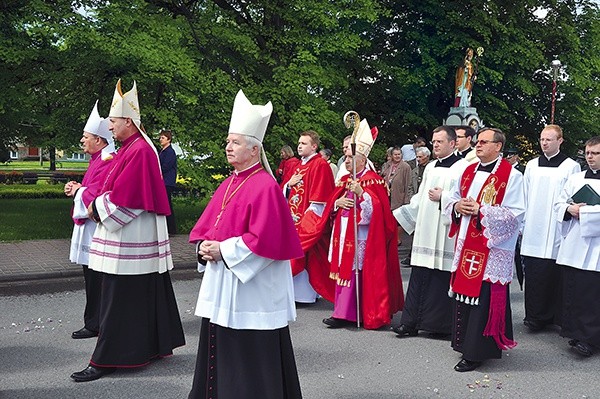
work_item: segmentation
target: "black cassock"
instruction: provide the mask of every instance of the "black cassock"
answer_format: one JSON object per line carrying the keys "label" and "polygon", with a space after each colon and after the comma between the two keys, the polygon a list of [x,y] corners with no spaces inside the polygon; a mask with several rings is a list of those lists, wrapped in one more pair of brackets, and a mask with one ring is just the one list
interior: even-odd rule
{"label": "black cassock", "polygon": [[202,318],[198,353],[192,389],[187,399],[257,399],[298,399],[302,398],[297,372],[291,339],[288,326],[273,330],[238,330],[222,327],[212,323],[206,318]]}
{"label": "black cassock", "polygon": [[[497,345],[494,339],[483,335],[483,332],[487,323],[489,314],[491,283],[483,281],[479,298],[479,305],[471,305],[455,300],[453,320],[452,347],[455,350],[462,353],[464,358],[471,361],[481,361],[494,358],[499,359],[502,355],[502,351]],[[506,300],[505,325],[505,334],[508,339],[513,340],[512,316],[510,304],[510,299],[509,284],[504,287],[507,291]]]}

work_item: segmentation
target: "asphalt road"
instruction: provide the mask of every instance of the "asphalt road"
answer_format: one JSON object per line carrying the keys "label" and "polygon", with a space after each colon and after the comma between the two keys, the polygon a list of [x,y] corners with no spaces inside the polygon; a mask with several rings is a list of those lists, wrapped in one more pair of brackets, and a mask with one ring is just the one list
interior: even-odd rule
{"label": "asphalt road", "polygon": [[[290,325],[304,398],[380,399],[405,398],[600,398],[600,354],[584,360],[571,351],[565,338],[560,337],[557,329],[534,334],[527,333],[523,324],[523,296],[515,284],[511,295],[517,348],[505,353],[503,360],[490,360],[475,372],[458,373],[452,370],[460,355],[449,347],[449,342],[421,337],[399,339],[389,330],[368,331],[353,328],[330,330],[320,321],[331,314],[332,305],[322,301],[311,307],[298,309],[298,320]],[[178,398],[186,398],[191,385],[198,342],[199,320],[193,313],[200,281],[199,275],[188,271],[173,273],[174,285],[188,345],[176,350],[172,357],[156,361],[141,369],[120,371],[99,380],[87,383],[76,383],[70,380],[69,375],[84,368],[88,362],[95,344],[94,340],[72,340],[69,333],[80,328],[84,294],[80,278],[0,285],[0,399],[73,398]],[[403,269],[405,287],[411,269]],[[400,319],[396,314],[394,325]]]}

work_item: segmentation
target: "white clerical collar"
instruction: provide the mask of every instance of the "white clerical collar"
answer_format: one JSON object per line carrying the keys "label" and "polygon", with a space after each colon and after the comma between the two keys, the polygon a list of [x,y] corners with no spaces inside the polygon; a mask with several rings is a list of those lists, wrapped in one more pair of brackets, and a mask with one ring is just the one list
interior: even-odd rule
{"label": "white clerical collar", "polygon": [[559,154],[560,150],[559,149],[556,153],[550,156],[546,156],[544,153],[544,155],[548,161],[552,158]]}
{"label": "white clerical collar", "polygon": [[249,167],[245,169],[240,171],[234,170],[234,173],[237,175],[254,167],[260,162],[258,160],[257,162],[253,164]]}
{"label": "white clerical collar", "polygon": [[304,157],[301,158],[302,164],[303,165],[304,165],[311,159],[319,153],[312,153],[314,154]]}
{"label": "white clerical collar", "polygon": [[439,161],[441,162],[450,157],[455,154],[451,152],[451,153],[447,155],[448,156],[442,158],[438,158]]}
{"label": "white clerical collar", "polygon": [[485,167],[486,166],[487,166],[499,160],[500,158],[500,156],[494,160],[490,162],[485,163],[481,162],[480,161],[480,165]]}

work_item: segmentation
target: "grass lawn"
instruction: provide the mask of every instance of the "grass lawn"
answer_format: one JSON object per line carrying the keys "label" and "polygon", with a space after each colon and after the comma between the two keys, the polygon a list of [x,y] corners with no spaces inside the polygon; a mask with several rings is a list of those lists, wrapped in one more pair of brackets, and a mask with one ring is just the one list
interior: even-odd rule
{"label": "grass lawn", "polygon": [[[41,165],[39,161],[12,161],[5,164],[0,164],[0,170],[10,171],[15,170],[48,171],[50,166],[50,161],[44,161]],[[57,171],[64,170],[86,170],[88,166],[88,161],[83,161],[79,162],[73,161],[57,161],[56,164]]]}
{"label": "grass lawn", "polygon": [[[0,199],[0,241],[8,241],[42,239],[70,239],[73,227],[73,223],[70,217],[70,212],[72,205],[72,199],[68,198],[60,199]],[[193,203],[189,200],[175,199],[174,204],[176,219],[178,227],[178,233],[184,234],[189,232],[199,217],[203,208],[198,200]]]}

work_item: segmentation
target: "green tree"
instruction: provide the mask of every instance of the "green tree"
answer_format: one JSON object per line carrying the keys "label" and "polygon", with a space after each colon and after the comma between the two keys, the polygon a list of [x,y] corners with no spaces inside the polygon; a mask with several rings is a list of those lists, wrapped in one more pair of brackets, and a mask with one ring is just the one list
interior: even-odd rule
{"label": "green tree", "polygon": [[137,81],[143,121],[148,133],[155,138],[160,128],[170,128],[188,156],[180,165],[181,172],[194,180],[193,184],[208,193],[229,170],[222,150],[234,95],[241,88],[254,104],[273,101],[274,113],[264,145],[272,164],[277,164],[279,149],[284,143],[294,145],[301,130],[314,129],[322,135],[325,146],[334,148],[338,157],[342,138],[348,133],[340,118],[352,108],[381,131],[372,157],[377,162],[388,145],[405,143],[416,134],[427,136],[446,117],[454,95],[454,74],[466,47],[485,47],[472,99],[486,125],[499,127],[508,132],[511,141],[535,150],[537,135],[550,116],[551,92],[550,60],[559,58],[564,66],[559,84],[556,122],[564,126],[571,149],[591,134],[598,116],[599,22],[598,5],[590,0],[519,0],[512,2],[429,0],[368,0],[328,2],[314,0],[206,1],[141,0],[104,2],[95,0],[7,1],[0,4],[0,83],[4,89],[0,102],[0,145],[17,139],[49,147],[77,147],[81,129],[95,100],[100,99],[100,113],[107,115],[116,80],[122,77],[125,90]]}

